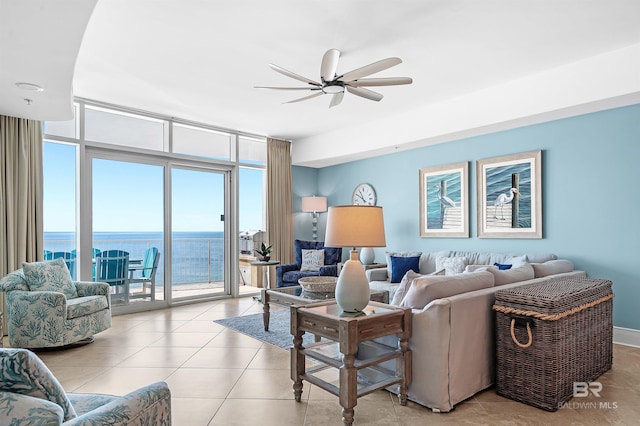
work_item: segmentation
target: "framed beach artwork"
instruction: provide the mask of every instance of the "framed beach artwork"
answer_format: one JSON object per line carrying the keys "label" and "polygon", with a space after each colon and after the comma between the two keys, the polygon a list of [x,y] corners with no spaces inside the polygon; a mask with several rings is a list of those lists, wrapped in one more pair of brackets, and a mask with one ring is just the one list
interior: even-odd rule
{"label": "framed beach artwork", "polygon": [[485,159],[476,161],[477,185],[477,230],[479,238],[542,238],[542,219],[541,150]]}
{"label": "framed beach artwork", "polygon": [[420,221],[420,237],[452,237],[469,238],[469,207],[468,178],[468,161],[447,165],[423,168],[419,169]]}

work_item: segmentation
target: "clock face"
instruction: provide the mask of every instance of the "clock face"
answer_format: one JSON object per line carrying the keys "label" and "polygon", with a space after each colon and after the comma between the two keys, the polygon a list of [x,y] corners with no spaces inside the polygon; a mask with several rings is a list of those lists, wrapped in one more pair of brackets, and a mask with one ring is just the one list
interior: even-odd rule
{"label": "clock face", "polygon": [[377,200],[375,190],[370,184],[363,183],[356,186],[352,196],[352,203],[355,205],[368,205],[372,206],[376,205]]}

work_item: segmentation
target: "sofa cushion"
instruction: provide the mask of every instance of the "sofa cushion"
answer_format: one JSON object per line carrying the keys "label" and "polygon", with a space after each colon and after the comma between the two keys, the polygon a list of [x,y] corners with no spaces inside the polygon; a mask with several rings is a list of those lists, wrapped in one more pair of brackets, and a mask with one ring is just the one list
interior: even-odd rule
{"label": "sofa cushion", "polygon": [[324,250],[302,249],[302,263],[299,271],[305,272],[310,271],[319,271],[320,267],[324,266]]}
{"label": "sofa cushion", "polygon": [[25,349],[7,349],[0,351],[0,391],[11,392],[43,399],[56,403],[64,412],[64,419],[68,420],[77,416],[74,409],[59,382],[40,359],[33,353]]}
{"label": "sofa cushion", "polygon": [[0,281],[0,291],[5,292],[16,290],[29,291],[27,281],[24,275],[23,269],[19,269],[4,276]]}
{"label": "sofa cushion", "polygon": [[74,298],[78,296],[77,291],[73,282],[68,268],[64,259],[58,258],[51,261],[23,263],[24,275],[30,291],[48,291],[61,292],[68,298]]}
{"label": "sofa cushion", "polygon": [[402,257],[390,256],[392,266],[391,283],[399,283],[407,272],[407,271],[412,270],[417,273],[419,270],[419,256],[407,257]]}
{"label": "sofa cushion", "polygon": [[419,277],[414,279],[404,298],[401,302],[399,306],[408,307],[415,309],[422,309],[428,304],[434,300],[481,289],[494,287],[494,277],[490,272],[484,271],[479,271],[471,273],[445,276],[437,275],[431,275]]}
{"label": "sofa cushion", "polygon": [[531,265],[533,266],[534,272],[536,278],[544,277],[555,274],[562,273],[570,272],[574,270],[574,266],[572,262],[568,260],[562,259],[553,260],[542,263],[532,263]]}
{"label": "sofa cushion", "polygon": [[526,263],[518,267],[512,267],[511,269],[501,270],[496,267],[491,267],[486,270],[494,275],[495,285],[496,286],[529,280],[535,278],[534,270],[531,264]]}
{"label": "sofa cushion", "polygon": [[106,297],[101,295],[96,295],[92,296],[85,296],[67,300],[67,319],[72,319],[88,315],[108,308],[108,302]]}
{"label": "sofa cushion", "polygon": [[445,271],[445,275],[453,275],[463,273],[468,263],[467,257],[452,257],[438,256],[436,259],[436,270],[438,271],[444,269]]}

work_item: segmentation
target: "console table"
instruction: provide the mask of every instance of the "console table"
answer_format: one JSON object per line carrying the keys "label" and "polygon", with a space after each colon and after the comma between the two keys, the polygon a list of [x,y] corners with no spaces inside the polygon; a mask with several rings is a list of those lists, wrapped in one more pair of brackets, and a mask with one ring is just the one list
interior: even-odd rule
{"label": "console table", "polygon": [[[291,375],[295,400],[300,402],[303,388],[302,380],[305,380],[339,397],[344,425],[352,426],[357,398],[377,390],[398,384],[398,394],[401,405],[407,405],[407,391],[411,376],[411,353],[408,342],[411,335],[411,309],[398,307],[376,302],[370,302],[363,312],[356,315],[343,313],[334,300],[307,305],[291,307],[291,329],[294,347],[291,352]],[[309,332],[327,339],[304,347],[302,345],[304,332]],[[387,346],[372,339],[396,334],[400,343],[396,346]],[[320,372],[332,368],[337,370],[340,379],[336,384],[328,382]],[[382,363],[395,359],[395,370],[389,369]],[[314,362],[307,367],[305,357],[311,358]]]}

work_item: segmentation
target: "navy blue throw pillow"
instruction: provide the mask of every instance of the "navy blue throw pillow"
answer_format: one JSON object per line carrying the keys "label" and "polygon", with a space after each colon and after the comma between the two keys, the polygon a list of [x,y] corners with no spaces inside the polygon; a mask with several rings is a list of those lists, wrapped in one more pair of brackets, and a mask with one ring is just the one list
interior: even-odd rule
{"label": "navy blue throw pillow", "polygon": [[420,256],[410,257],[402,257],[390,256],[391,262],[391,268],[392,274],[391,279],[391,283],[399,283],[402,279],[408,270],[412,270],[417,273],[419,272],[419,262]]}
{"label": "navy blue throw pillow", "polygon": [[511,269],[512,265],[510,264],[501,264],[496,262],[495,264],[494,262],[494,266],[498,267],[499,270],[506,270]]}

